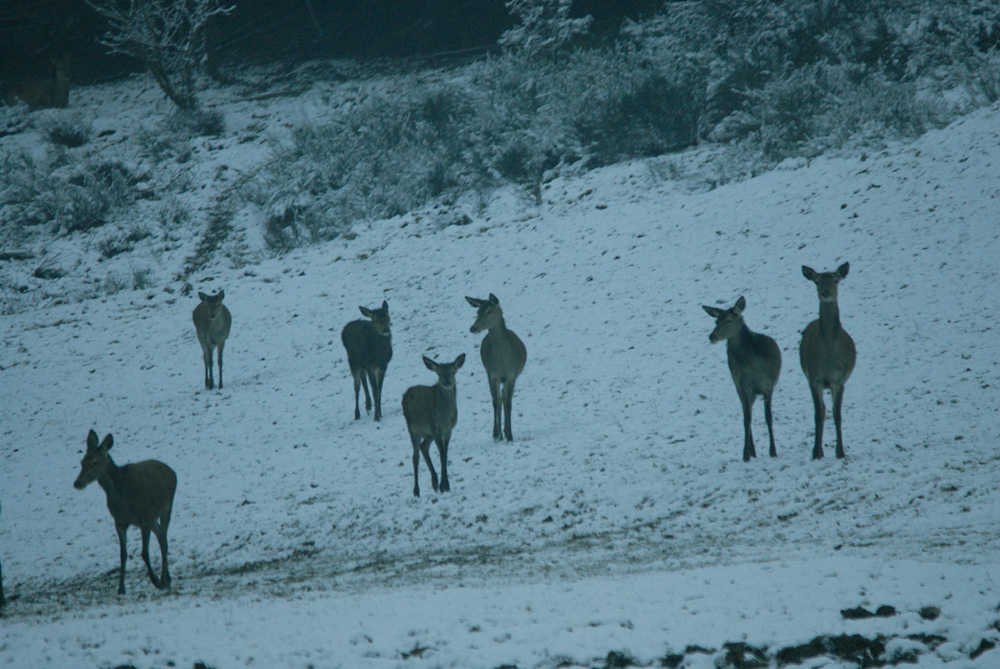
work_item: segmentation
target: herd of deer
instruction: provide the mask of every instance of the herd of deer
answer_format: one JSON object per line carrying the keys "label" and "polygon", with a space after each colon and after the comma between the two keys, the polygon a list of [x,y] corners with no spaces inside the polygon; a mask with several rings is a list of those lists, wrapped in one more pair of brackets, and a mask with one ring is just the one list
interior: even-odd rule
{"label": "herd of deer", "polygon": [[[119,539],[120,555],[118,594],[125,594],[126,529],[138,525],[142,538],[142,557],[152,584],[159,589],[170,588],[167,534],[177,482],[176,473],[166,464],[153,459],[118,467],[108,455],[114,441],[109,433],[100,443],[97,434],[90,429],[85,454],[74,487],[81,490],[95,480],[103,488]],[[836,431],[836,457],[845,458],[840,419],[844,389],[857,359],[854,342],[841,325],[837,299],[839,282],[848,275],[849,263],[843,263],[836,271],[819,273],[803,265],[803,275],[818,286],[820,317],[805,328],[800,346],[800,362],[810,388],[815,409],[815,436],[813,459],[823,458],[824,390],[831,390]],[[702,306],[717,321],[710,342],[726,341],[728,364],[744,412],[744,462],[756,456],[751,427],[751,410],[757,396],[763,396],[772,457],[777,456],[773,432],[771,399],[781,371],[781,350],[771,337],[751,331],[742,320],[746,300],[741,296],[731,309]],[[431,486],[435,492],[449,492],[447,465],[450,436],[457,422],[456,374],[466,360],[462,353],[451,363],[440,363],[425,356],[422,362],[439,377],[435,386],[415,385],[403,394],[402,407],[413,450],[414,496],[420,496],[418,469],[421,453],[431,474]],[[486,371],[493,405],[493,439],[512,441],[511,414],[515,383],[526,362],[526,349],[520,338],[506,327],[498,298],[491,293],[487,299],[465,298],[478,311],[471,333],[487,332],[479,351]],[[383,379],[392,356],[391,326],[387,302],[377,309],[359,308],[365,319],[351,321],[343,328],[342,337],[354,383],[355,400],[354,419],[360,419],[359,392],[364,387],[366,412],[374,411],[374,421],[380,421]],[[223,350],[233,319],[223,300],[223,290],[214,295],[199,294],[200,302],[191,314],[203,352],[206,389],[214,389],[213,352],[217,350],[218,388],[223,388]],[[161,550],[161,571],[158,577],[149,560],[149,534],[155,534]],[[428,451],[432,440],[437,446],[441,471],[439,480]],[[5,603],[0,570],[0,607]]]}

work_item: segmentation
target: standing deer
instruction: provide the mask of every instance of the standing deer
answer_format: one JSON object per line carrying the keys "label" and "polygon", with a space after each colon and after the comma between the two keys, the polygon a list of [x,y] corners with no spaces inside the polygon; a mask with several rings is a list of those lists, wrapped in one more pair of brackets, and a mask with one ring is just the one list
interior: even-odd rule
{"label": "standing deer", "polygon": [[492,401],[494,417],[493,438],[497,441],[501,440],[501,412],[504,416],[504,435],[507,441],[513,441],[511,422],[512,401],[516,380],[526,364],[526,349],[520,338],[512,331],[506,328],[501,308],[497,297],[491,293],[488,299],[466,298],[469,303],[478,310],[477,318],[469,331],[475,334],[485,330],[489,330],[482,342],[480,351],[483,364],[487,374]]}
{"label": "standing deer", "polygon": [[199,292],[198,296],[201,301],[194,309],[192,316],[198,339],[203,351],[205,374],[205,387],[212,390],[214,386],[213,371],[213,348],[218,350],[219,389],[223,389],[223,351],[226,339],[229,335],[232,321],[230,312],[222,302],[224,298],[224,290],[220,290],[216,295],[209,295]]}
{"label": "standing deer", "polygon": [[[414,385],[403,394],[402,407],[413,449],[414,496],[420,496],[418,472],[419,462],[421,452],[431,475],[433,491],[449,492],[450,488],[447,473],[447,452],[451,434],[457,422],[456,383],[456,373],[465,362],[465,353],[458,356],[453,363],[437,363],[424,355],[423,360],[426,367],[438,375],[438,383],[433,386]],[[440,487],[437,474],[430,459],[429,448],[432,439],[438,447],[441,471]]]}
{"label": "standing deer", "polygon": [[819,319],[812,321],[804,330],[800,347],[800,360],[802,369],[808,381],[815,409],[815,442],[812,459],[821,459],[824,455],[822,444],[825,413],[823,394],[824,389],[830,389],[833,402],[833,409],[837,440],[836,458],[845,458],[842,436],[841,417],[844,388],[855,366],[856,352],[854,341],[841,325],[838,304],[838,284],[849,273],[849,263],[844,262],[835,272],[818,273],[808,266],[801,267],[804,277],[816,284],[820,303]]}
{"label": "standing deer", "polygon": [[[354,381],[355,403],[355,420],[360,419],[359,400],[359,390],[363,386],[366,399],[366,412],[372,412],[372,393],[375,405],[374,420],[379,422],[382,416],[381,399],[384,377],[392,355],[392,348],[389,312],[387,302],[383,301],[381,307],[377,309],[359,308],[362,314],[370,320],[359,319],[348,323],[342,330],[342,341],[347,352],[349,366]],[[369,391],[369,380],[371,384],[371,395]]]}
{"label": "standing deer", "polygon": [[[90,483],[96,480],[106,494],[108,508],[114,520],[120,546],[120,565],[118,594],[125,594],[126,532],[128,527],[134,525],[140,528],[142,539],[142,557],[151,581],[157,589],[169,589],[168,554],[167,533],[177,481],[176,474],[170,467],[156,460],[148,460],[118,467],[108,453],[114,442],[109,433],[99,445],[97,434],[90,429],[87,439],[87,450],[81,462],[81,471],[74,484],[75,489],[82,490]],[[149,557],[149,541],[150,531],[156,535],[161,550],[161,573],[158,579],[152,568]]]}
{"label": "standing deer", "polygon": [[742,295],[731,309],[723,309],[707,306],[702,307],[710,316],[716,319],[716,326],[709,337],[711,343],[726,341],[728,365],[742,406],[745,437],[743,456],[745,462],[756,455],[751,426],[752,408],[758,394],[764,397],[765,417],[769,433],[771,458],[777,456],[773,432],[772,411],[772,396],[780,374],[781,366],[781,356],[779,347],[771,337],[750,331],[741,315],[747,303]]}
{"label": "standing deer", "polygon": [[31,111],[48,108],[64,108],[68,106],[68,99],[70,79],[70,57],[68,53],[62,53],[51,59],[51,69],[43,76],[13,82],[4,96],[4,104],[13,105],[20,101],[26,102]]}

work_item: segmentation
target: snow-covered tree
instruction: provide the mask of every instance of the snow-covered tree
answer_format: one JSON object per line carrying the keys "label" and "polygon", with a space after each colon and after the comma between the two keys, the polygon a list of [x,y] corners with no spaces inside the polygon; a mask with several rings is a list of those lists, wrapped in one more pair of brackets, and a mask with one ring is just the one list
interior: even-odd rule
{"label": "snow-covered tree", "polygon": [[196,107],[195,74],[198,68],[203,66],[206,58],[206,27],[212,17],[229,13],[234,8],[222,6],[220,0],[87,0],[89,5],[108,19],[111,27],[101,41],[113,53],[120,53],[141,60],[164,93],[181,109],[192,109]]}
{"label": "snow-covered tree", "polygon": [[499,39],[499,44],[507,50],[517,51],[527,56],[552,55],[568,44],[573,38],[587,34],[593,17],[571,18],[570,13],[573,0],[507,0],[505,4],[510,14],[518,21],[518,25],[504,32]]}

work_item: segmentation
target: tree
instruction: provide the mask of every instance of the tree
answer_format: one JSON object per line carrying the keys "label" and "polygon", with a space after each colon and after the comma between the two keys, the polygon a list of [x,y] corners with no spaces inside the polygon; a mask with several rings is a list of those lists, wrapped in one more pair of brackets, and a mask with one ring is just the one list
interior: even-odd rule
{"label": "tree", "polygon": [[518,21],[518,25],[504,32],[499,39],[499,44],[505,49],[519,52],[528,57],[532,57],[555,54],[577,37],[588,33],[592,20],[591,16],[576,18],[569,17],[573,0],[507,0],[505,4],[510,14]]}
{"label": "tree", "polygon": [[100,42],[110,48],[110,53],[120,53],[140,60],[169,99],[181,109],[187,110],[196,108],[195,73],[206,61],[206,27],[211,17],[230,13],[234,7],[223,7],[219,0],[87,0],[87,4],[108,19],[111,27]]}

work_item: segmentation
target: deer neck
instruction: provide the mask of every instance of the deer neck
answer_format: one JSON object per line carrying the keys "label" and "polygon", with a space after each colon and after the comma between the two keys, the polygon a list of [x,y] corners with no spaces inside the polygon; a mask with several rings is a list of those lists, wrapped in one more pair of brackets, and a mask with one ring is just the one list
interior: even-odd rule
{"label": "deer neck", "polygon": [[106,472],[96,480],[105,492],[109,500],[118,500],[122,498],[124,487],[124,475],[121,468],[109,459],[109,466]]}
{"label": "deer neck", "polygon": [[506,340],[508,331],[503,318],[502,315],[493,326],[488,329],[488,332],[496,338],[502,340]]}
{"label": "deer neck", "polygon": [[836,336],[841,329],[841,324],[839,314],[839,307],[837,301],[820,301],[820,307],[819,322],[821,335],[826,338],[832,338]]}
{"label": "deer neck", "polygon": [[731,349],[741,349],[749,346],[752,337],[752,333],[745,323],[741,323],[738,333],[727,341],[727,347]]}

